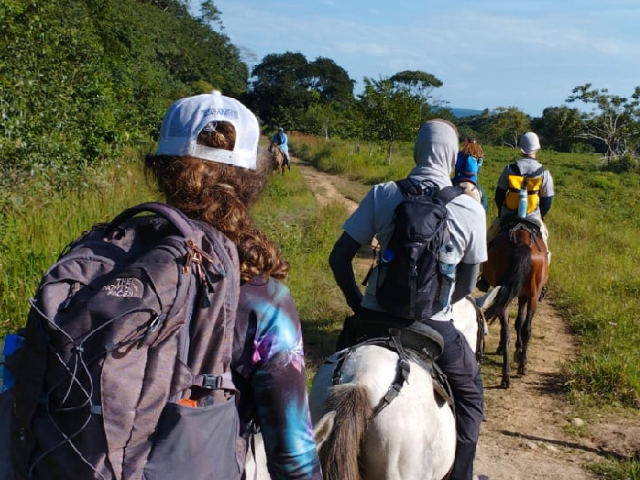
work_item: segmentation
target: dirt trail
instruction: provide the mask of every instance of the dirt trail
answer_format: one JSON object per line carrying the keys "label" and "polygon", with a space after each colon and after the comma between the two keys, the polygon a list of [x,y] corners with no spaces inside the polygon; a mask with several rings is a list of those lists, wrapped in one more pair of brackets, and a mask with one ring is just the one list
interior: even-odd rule
{"label": "dirt trail", "polygon": [[[485,391],[485,421],[482,426],[475,467],[476,471],[489,476],[491,480],[525,480],[540,479],[573,480],[598,479],[584,466],[602,459],[603,452],[590,440],[570,438],[565,432],[565,427],[581,420],[575,420],[571,407],[562,400],[559,364],[571,358],[575,353],[574,341],[561,317],[553,309],[548,301],[543,301],[534,317],[528,374],[523,377],[513,376],[509,391],[498,388],[500,383],[499,368],[484,369],[483,376]],[[343,201],[351,211],[358,205],[341,195],[334,184],[347,180],[319,172],[312,167],[298,160],[294,160],[319,202],[325,204],[331,201]],[[494,352],[497,346],[499,322],[490,326],[486,352]],[[499,365],[502,357],[489,353],[485,357],[485,365]]]}

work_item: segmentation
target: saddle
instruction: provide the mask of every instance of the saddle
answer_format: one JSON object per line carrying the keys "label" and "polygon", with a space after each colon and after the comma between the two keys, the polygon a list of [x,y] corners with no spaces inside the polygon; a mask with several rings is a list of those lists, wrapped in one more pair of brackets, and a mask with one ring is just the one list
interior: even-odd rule
{"label": "saddle", "polygon": [[500,232],[501,233],[507,232],[511,235],[513,231],[523,229],[529,232],[533,236],[539,236],[541,231],[540,226],[536,223],[530,220],[526,219],[515,218],[511,218],[501,223]]}
{"label": "saddle", "polygon": [[501,232],[508,232],[508,235],[511,242],[516,243],[515,234],[516,230],[526,230],[530,235],[531,243],[535,244],[539,251],[543,251],[539,243],[539,239],[541,239],[541,230],[539,225],[525,219],[518,219],[508,222],[501,230]]}
{"label": "saddle", "polygon": [[349,356],[355,352],[358,347],[366,345],[381,346],[398,354],[398,363],[395,377],[387,392],[374,408],[373,417],[378,414],[395,399],[408,379],[410,371],[410,361],[414,362],[430,374],[432,378],[433,390],[437,397],[448,404],[455,414],[452,391],[444,373],[436,363],[436,359],[441,355],[444,348],[444,342],[442,336],[434,329],[419,322],[414,322],[404,329],[388,328],[388,335],[365,339],[354,345],[341,351],[335,360],[336,364],[333,374],[333,384],[338,385],[342,372],[342,367]]}

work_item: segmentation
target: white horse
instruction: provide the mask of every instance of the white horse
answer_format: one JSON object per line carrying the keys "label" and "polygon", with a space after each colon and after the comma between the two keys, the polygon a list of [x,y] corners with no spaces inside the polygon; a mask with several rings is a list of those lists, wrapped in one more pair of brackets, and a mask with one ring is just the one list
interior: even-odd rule
{"label": "white horse", "polygon": [[[312,386],[309,399],[313,423],[316,427],[316,440],[325,442],[319,450],[325,480],[439,480],[445,477],[453,465],[456,443],[455,418],[448,403],[434,393],[432,375],[412,359],[410,363],[410,373],[396,397],[382,409],[375,409],[394,383],[399,370],[399,354],[382,346],[361,345],[342,362],[339,379],[333,379],[340,352],[335,353],[319,369]],[[478,319],[485,319],[472,298],[465,298],[455,304],[453,316],[456,327],[461,330],[474,352],[485,331],[478,334]]]}

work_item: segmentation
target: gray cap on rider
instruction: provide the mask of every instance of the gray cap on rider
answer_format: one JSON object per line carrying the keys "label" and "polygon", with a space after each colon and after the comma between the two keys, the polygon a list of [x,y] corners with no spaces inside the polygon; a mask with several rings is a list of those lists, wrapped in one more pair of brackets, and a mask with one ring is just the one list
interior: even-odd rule
{"label": "gray cap on rider", "polygon": [[519,142],[519,146],[523,154],[531,154],[541,149],[539,138],[534,132],[527,132],[521,137]]}

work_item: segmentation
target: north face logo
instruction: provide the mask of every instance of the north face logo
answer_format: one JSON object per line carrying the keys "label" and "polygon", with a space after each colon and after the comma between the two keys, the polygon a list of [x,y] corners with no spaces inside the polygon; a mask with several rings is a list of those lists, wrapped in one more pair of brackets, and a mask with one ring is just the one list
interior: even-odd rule
{"label": "north face logo", "polygon": [[102,289],[107,296],[111,296],[125,298],[142,298],[144,289],[142,282],[138,279],[134,277],[127,278],[119,278],[115,279],[114,283],[104,286]]}

